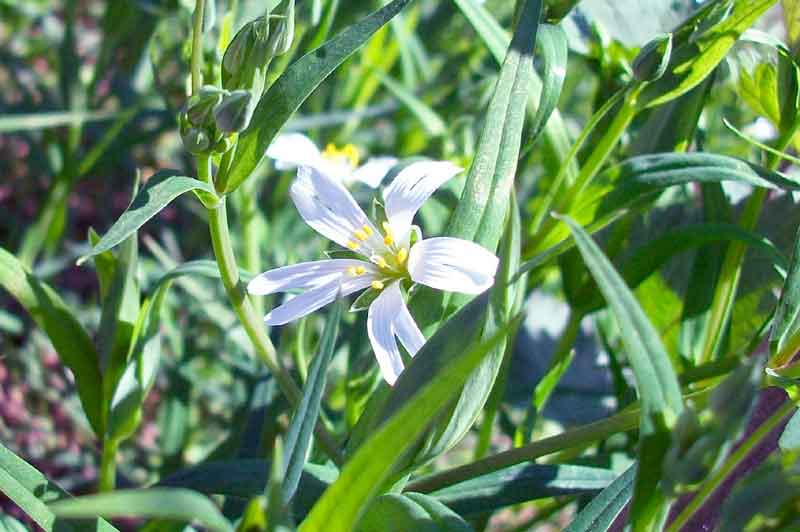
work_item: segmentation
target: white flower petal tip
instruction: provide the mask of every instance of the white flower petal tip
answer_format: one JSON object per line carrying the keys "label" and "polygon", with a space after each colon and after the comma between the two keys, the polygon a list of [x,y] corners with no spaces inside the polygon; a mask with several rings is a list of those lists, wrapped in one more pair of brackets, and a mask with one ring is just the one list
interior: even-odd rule
{"label": "white flower petal tip", "polygon": [[463,171],[463,169],[448,161],[423,161],[414,163],[403,169],[385,190],[384,195],[386,215],[394,233],[401,239],[407,238],[413,218],[424,202],[439,188],[445,183]]}
{"label": "white flower petal tip", "polygon": [[285,170],[304,165],[318,165],[321,160],[321,153],[317,147],[311,139],[304,135],[299,133],[280,134],[266,150],[266,155],[276,161],[275,166],[280,170]]}
{"label": "white flower petal tip", "polygon": [[408,259],[408,269],[411,279],[415,282],[445,291],[473,294],[482,293],[494,284],[494,278],[500,261],[495,255],[476,243],[458,238],[440,237],[423,240],[414,245],[410,251]]}
{"label": "white flower petal tip", "polygon": [[367,324],[369,338],[383,377],[389,385],[394,385],[404,368],[396,337],[413,357],[424,344],[425,339],[410,314],[403,300],[399,282],[394,282],[385,289],[372,304],[369,309]]}
{"label": "white flower petal tip", "polygon": [[252,295],[266,295],[296,289],[304,289],[312,288],[333,280],[354,268],[358,269],[361,273],[373,275],[377,272],[377,268],[369,262],[349,259],[333,259],[301,263],[270,270],[255,277],[247,284],[247,291]]}

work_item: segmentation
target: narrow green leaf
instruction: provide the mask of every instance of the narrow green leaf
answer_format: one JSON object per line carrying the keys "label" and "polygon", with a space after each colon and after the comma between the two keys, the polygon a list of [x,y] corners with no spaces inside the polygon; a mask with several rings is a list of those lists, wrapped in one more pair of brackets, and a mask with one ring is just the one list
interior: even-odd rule
{"label": "narrow green leaf", "polygon": [[289,503],[298,487],[317,421],[319,417],[322,397],[327,381],[327,370],[335,351],[335,344],[345,300],[341,297],[334,305],[329,315],[316,355],[310,365],[302,399],[294,414],[286,437],[283,470],[283,482],[281,488],[281,498],[284,505]]}
{"label": "narrow green leaf", "polygon": [[239,136],[234,161],[226,175],[220,176],[220,188],[223,193],[228,193],[236,189],[255,169],[263,157],[269,144],[292,115],[316,88],[340,65],[357,50],[377,31],[409,4],[413,0],[394,0],[387,5],[351,26],[319,48],[308,53],[290,66],[261,99],[254,113],[250,126]]}
{"label": "narrow green leaf", "polygon": [[17,114],[0,117],[0,133],[5,133],[17,131],[26,131],[67,126],[76,126],[84,123],[110,120],[126,111],[101,112],[75,111],[77,112],[61,112],[26,114]]}
{"label": "narrow green leaf", "polygon": [[111,249],[125,240],[164,208],[177,197],[189,191],[201,191],[210,194],[214,194],[214,190],[207,184],[192,178],[178,175],[173,171],[164,170],[151,177],[138,193],[129,207],[104,235],[91,252],[79,259],[78,263],[81,264],[90,258]]}
{"label": "narrow green leaf", "polygon": [[[466,307],[424,346],[401,375],[394,388],[398,400],[386,405],[393,415],[375,431],[350,459],[337,480],[316,504],[300,528],[301,531],[352,530],[363,511],[381,487],[390,477],[398,462],[414,444],[438,413],[458,391],[469,375],[485,356],[508,332],[504,329],[487,341],[468,347],[463,332],[481,321],[488,302],[488,295],[478,297]],[[460,351],[447,358],[431,356],[441,344],[460,345]],[[418,389],[415,381],[419,376],[421,371],[432,377],[425,386]],[[447,359],[447,365],[441,365]]]}
{"label": "narrow green leaf", "polygon": [[783,431],[779,440],[780,449],[785,452],[800,450],[800,411],[793,414]]}
{"label": "narrow green leaf", "polygon": [[433,498],[419,493],[409,493],[405,494],[391,493],[376,498],[366,511],[364,516],[355,528],[356,532],[406,532],[412,530],[422,532],[436,532],[440,531],[455,532],[472,532],[473,528],[457,514],[440,502]]}
{"label": "narrow green leaf", "polygon": [[773,357],[785,352],[778,360],[771,360],[771,365],[781,365],[789,362],[795,353],[786,352],[785,347],[790,344],[793,337],[797,335],[800,330],[800,230],[795,238],[795,245],[790,265],[773,321],[773,325],[770,336],[770,350]]}
{"label": "narrow green leaf", "polygon": [[777,0],[733,0],[731,12],[719,21],[714,20],[724,9],[725,2],[711,2],[676,31],[676,45],[673,51],[667,73],[662,77],[645,88],[638,102],[640,108],[653,107],[667,102],[687,92],[700,83],[711,73],[725,56],[741,34],[757,20]]}
{"label": "narrow green leaf", "polygon": [[612,471],[600,468],[572,465],[553,465],[522,464],[506,468],[455,484],[429,494],[448,506],[461,515],[469,517],[491,512],[504,507],[532,500],[559,496],[598,492],[606,488],[617,477]]}
{"label": "narrow green leaf", "polygon": [[86,518],[100,515],[107,518],[126,517],[165,518],[187,522],[198,521],[211,530],[218,532],[233,532],[233,528],[209,499],[198,493],[185,489],[152,488],[139,490],[120,490],[110,493],[61,500],[48,505],[49,509],[58,517],[69,518]]}
{"label": "narrow green leaf", "polygon": [[586,265],[597,283],[618,323],[626,352],[634,373],[642,406],[640,429],[640,463],[631,515],[634,530],[647,530],[663,502],[663,496],[657,485],[661,477],[663,457],[668,445],[668,432],[684,408],[680,387],[669,357],[656,330],[645,315],[631,291],[598,246],[578,224],[568,217],[561,217],[563,221],[569,226]]}
{"label": "narrow green leaf", "polygon": [[[41,527],[46,531],[67,532],[75,529],[70,525],[56,520],[45,504],[48,502],[68,495],[65,491],[32,466],[0,444],[0,491],[16,504]],[[102,519],[98,519],[94,522],[81,523],[81,530],[94,530],[98,532],[117,532],[115,528]]]}
{"label": "narrow green leaf", "polygon": [[634,481],[636,474],[636,466],[634,465],[629,468],[589,503],[576,517],[565,530],[565,532],[606,532],[629,502],[633,494]]}
{"label": "narrow green leaf", "polygon": [[83,409],[93,429],[99,437],[104,433],[101,413],[102,401],[102,379],[99,368],[99,359],[91,338],[61,298],[50,286],[36,278],[12,255],[0,247],[0,285],[12,295],[25,309],[48,336],[61,360],[73,373]]}

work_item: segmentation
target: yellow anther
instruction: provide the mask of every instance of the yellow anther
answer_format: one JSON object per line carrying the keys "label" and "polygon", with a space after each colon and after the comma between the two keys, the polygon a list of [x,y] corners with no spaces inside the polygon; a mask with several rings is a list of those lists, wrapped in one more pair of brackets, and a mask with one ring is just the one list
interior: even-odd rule
{"label": "yellow anther", "polygon": [[351,266],[347,268],[347,272],[352,276],[356,276],[358,275],[357,268],[353,266]]}
{"label": "yellow anther", "polygon": [[353,168],[357,167],[359,163],[359,153],[357,147],[353,144],[346,144],[341,151],[341,152],[349,161]]}
{"label": "yellow anther", "polygon": [[355,242],[351,241],[346,242],[346,246],[350,249],[355,251],[356,250],[359,248],[359,244]]}
{"label": "yellow anther", "polygon": [[388,263],[385,258],[381,256],[378,256],[374,258],[375,265],[376,264],[379,268],[384,269],[388,268]]}
{"label": "yellow anther", "polygon": [[360,229],[354,231],[354,235],[358,240],[363,241],[367,240],[368,239],[368,235],[364,230]]}
{"label": "yellow anther", "polygon": [[392,229],[388,222],[384,221],[382,225],[385,233],[384,242],[387,245],[392,245],[394,242],[394,237]]}
{"label": "yellow anther", "polygon": [[406,248],[402,248],[395,253],[395,257],[399,265],[403,265],[406,261],[408,257],[408,251]]}
{"label": "yellow anther", "polygon": [[356,276],[357,275],[362,275],[366,272],[366,268],[362,266],[357,266],[359,267],[355,267]]}
{"label": "yellow anther", "polygon": [[376,290],[380,290],[384,289],[385,286],[383,282],[379,281],[375,280],[377,281],[372,281],[371,286],[372,288]]}
{"label": "yellow anther", "polygon": [[363,224],[362,230],[369,236],[373,235],[374,233],[373,229],[368,225],[366,223],[364,226]]}
{"label": "yellow anther", "polygon": [[328,143],[322,154],[324,158],[334,161],[344,161],[354,169],[359,165],[359,155],[358,150],[354,144],[348,144],[340,149],[333,143]]}

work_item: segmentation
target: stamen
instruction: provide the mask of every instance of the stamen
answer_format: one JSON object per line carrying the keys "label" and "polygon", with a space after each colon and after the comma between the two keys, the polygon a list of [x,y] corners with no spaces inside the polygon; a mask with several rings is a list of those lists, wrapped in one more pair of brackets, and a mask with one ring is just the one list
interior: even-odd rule
{"label": "stamen", "polygon": [[351,266],[347,268],[348,275],[349,274],[354,277],[358,275],[359,275],[356,267],[352,266]]}
{"label": "stamen", "polygon": [[372,281],[371,286],[372,288],[376,290],[380,290],[384,289],[385,286],[383,282],[379,281],[375,280],[377,281]]}
{"label": "stamen", "polygon": [[364,225],[363,225],[362,229],[368,236],[372,236],[374,233],[373,229],[368,225],[366,224]]}
{"label": "stamen", "polygon": [[362,275],[366,272],[366,268],[362,266],[356,266],[355,269],[356,275]]}
{"label": "stamen", "polygon": [[350,249],[354,251],[358,249],[359,248],[359,244],[355,242],[351,241],[346,242],[346,246]]}
{"label": "stamen", "polygon": [[384,221],[382,225],[385,233],[384,242],[387,246],[394,244],[394,238],[391,226],[388,222]]}
{"label": "stamen", "polygon": [[363,241],[367,240],[369,237],[367,233],[363,230],[359,229],[354,231],[354,235],[358,240]]}
{"label": "stamen", "polygon": [[403,265],[406,261],[408,257],[408,250],[405,248],[401,248],[395,255],[395,257],[399,265]]}
{"label": "stamen", "polygon": [[387,269],[388,267],[388,263],[384,257],[380,256],[373,256],[372,260],[379,268],[383,269]]}

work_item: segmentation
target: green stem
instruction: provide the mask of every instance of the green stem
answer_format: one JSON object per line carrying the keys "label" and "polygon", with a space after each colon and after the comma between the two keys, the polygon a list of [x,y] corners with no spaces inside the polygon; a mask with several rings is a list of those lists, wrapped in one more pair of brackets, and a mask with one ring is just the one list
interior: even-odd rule
{"label": "green stem", "polygon": [[633,409],[602,420],[569,430],[558,435],[542,439],[524,446],[500,453],[493,456],[417,480],[408,484],[406,491],[429,493],[450,485],[514,465],[533,460],[572,447],[584,445],[607,437],[613,434],[633,429],[638,425],[640,414],[638,409]]}
{"label": "green stem", "polygon": [[711,478],[706,481],[691,501],[681,512],[669,527],[667,532],[679,532],[690,520],[720,485],[765,438],[796,408],[793,400],[788,400],[777,410],[754,432],[750,435],[734,453],[729,456],[723,464]]}
{"label": "green stem", "polygon": [[[220,272],[222,282],[235,313],[255,348],[256,354],[269,369],[285,396],[294,407],[298,406],[303,393],[279,361],[275,348],[267,335],[262,319],[253,306],[239,277],[239,270],[233,250],[227,219],[226,203],[224,197],[216,208],[208,209],[208,221],[213,250]],[[322,425],[318,423],[315,433],[321,446],[337,464],[342,464],[344,460],[339,450],[339,446],[335,439]],[[208,156],[197,156],[199,179],[208,183],[212,182],[210,160]]]}
{"label": "green stem", "polygon": [[118,442],[109,440],[105,440],[103,445],[100,470],[99,475],[98,491],[101,493],[114,491],[116,482],[116,459],[118,447]]}
{"label": "green stem", "polygon": [[203,62],[202,43],[202,35],[204,15],[205,0],[196,0],[195,9],[193,17],[193,33],[192,44],[191,67],[192,95],[197,94],[202,84],[202,66]]}

